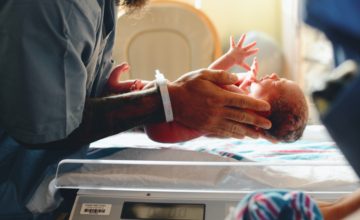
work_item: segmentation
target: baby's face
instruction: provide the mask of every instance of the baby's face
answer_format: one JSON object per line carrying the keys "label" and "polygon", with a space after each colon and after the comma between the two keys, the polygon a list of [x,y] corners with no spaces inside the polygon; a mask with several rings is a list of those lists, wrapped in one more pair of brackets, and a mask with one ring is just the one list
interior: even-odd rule
{"label": "baby's face", "polygon": [[273,73],[264,77],[257,81],[252,83],[250,87],[250,95],[256,98],[262,99],[267,101],[271,101],[272,99],[276,99],[280,94],[284,95],[285,93],[289,100],[289,101],[294,100],[298,97],[303,97],[302,91],[298,85],[292,81],[288,80],[284,78],[280,78],[277,74]]}
{"label": "baby's face", "polygon": [[259,80],[255,80],[250,87],[250,96],[267,101],[271,106],[271,111],[266,113],[272,124],[272,128],[269,130],[265,130],[265,133],[280,141],[288,142],[292,142],[296,140],[301,136],[306,124],[308,116],[308,110],[304,94],[298,85],[294,82],[283,78],[279,78],[276,74],[272,74],[266,76]]}

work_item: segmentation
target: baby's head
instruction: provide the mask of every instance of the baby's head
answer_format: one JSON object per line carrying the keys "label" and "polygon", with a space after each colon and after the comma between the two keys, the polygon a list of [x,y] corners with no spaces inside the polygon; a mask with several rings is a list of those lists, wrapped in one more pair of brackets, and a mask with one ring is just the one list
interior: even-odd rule
{"label": "baby's head", "polygon": [[279,141],[286,142],[293,142],[299,139],[302,135],[308,119],[308,109],[305,97],[299,86],[294,82],[283,78],[279,78],[276,74],[272,74],[254,82],[252,82],[250,89],[250,95],[257,98],[267,101],[271,106],[271,112],[269,112],[267,116],[272,123],[271,129],[265,131],[266,134]]}

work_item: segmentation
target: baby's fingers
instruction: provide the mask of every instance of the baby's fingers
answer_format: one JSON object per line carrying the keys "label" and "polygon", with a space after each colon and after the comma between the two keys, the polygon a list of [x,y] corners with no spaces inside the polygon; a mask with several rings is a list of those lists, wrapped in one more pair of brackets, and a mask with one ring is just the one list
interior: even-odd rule
{"label": "baby's fingers", "polygon": [[257,53],[258,52],[258,48],[254,48],[256,49],[252,49],[246,52],[245,54],[246,56],[250,56]]}
{"label": "baby's fingers", "polygon": [[245,70],[250,71],[251,69],[251,67],[246,63],[244,62],[239,65],[245,69]]}
{"label": "baby's fingers", "polygon": [[257,44],[255,41],[249,44],[242,48],[245,50],[248,50],[255,46]]}
{"label": "baby's fingers", "polygon": [[254,57],[251,67],[251,71],[252,71],[254,75],[255,73],[255,77],[258,71],[258,64],[257,59],[258,58]]}
{"label": "baby's fingers", "polygon": [[231,34],[230,39],[230,46],[231,48],[235,48],[236,46],[233,36]]}
{"label": "baby's fingers", "polygon": [[244,41],[246,37],[246,34],[242,34],[236,46],[236,47],[240,47],[241,48]]}

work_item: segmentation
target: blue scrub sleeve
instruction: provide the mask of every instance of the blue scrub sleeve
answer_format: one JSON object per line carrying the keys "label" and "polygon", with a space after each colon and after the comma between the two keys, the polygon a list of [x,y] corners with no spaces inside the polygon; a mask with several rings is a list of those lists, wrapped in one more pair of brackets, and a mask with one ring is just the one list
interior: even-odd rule
{"label": "blue scrub sleeve", "polygon": [[41,0],[1,0],[0,6],[0,124],[11,136],[20,141],[31,144],[51,142],[64,138],[80,125],[86,94],[86,86],[88,73],[86,67],[88,61],[92,59],[96,36],[99,27],[101,16],[101,10],[97,0],[80,1],[72,0],[53,0],[49,1]]}

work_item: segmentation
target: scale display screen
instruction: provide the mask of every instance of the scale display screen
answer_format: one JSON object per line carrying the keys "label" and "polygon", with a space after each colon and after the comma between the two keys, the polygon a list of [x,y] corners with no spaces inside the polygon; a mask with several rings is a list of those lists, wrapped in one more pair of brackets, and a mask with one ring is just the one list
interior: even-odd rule
{"label": "scale display screen", "polygon": [[124,203],[121,215],[121,219],[127,219],[162,220],[205,220],[205,204],[194,204],[162,203],[155,203],[133,202],[124,202]]}

